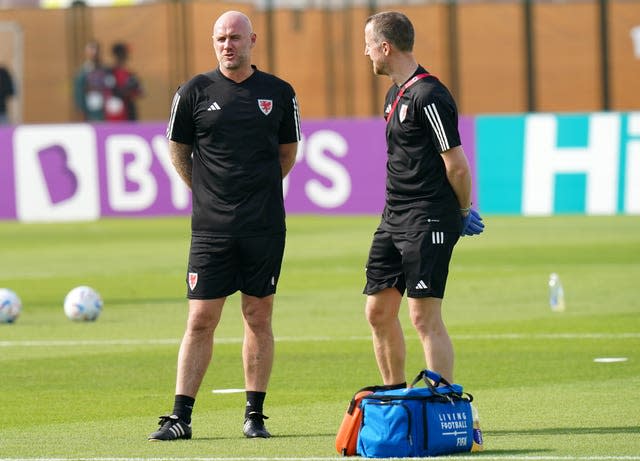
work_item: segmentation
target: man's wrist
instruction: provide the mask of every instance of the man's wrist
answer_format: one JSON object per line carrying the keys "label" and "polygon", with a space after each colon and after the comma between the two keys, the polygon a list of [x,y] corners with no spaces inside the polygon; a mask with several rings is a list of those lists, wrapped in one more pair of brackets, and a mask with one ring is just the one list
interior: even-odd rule
{"label": "man's wrist", "polygon": [[470,204],[469,207],[464,208],[460,208],[460,212],[462,216],[466,216],[470,213],[472,206],[472,204]]}

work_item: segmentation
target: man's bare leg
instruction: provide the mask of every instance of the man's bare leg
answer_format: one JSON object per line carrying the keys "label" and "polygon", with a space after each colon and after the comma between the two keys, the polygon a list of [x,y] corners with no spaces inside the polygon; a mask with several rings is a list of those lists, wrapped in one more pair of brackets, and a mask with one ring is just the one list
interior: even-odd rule
{"label": "man's bare leg", "polygon": [[384,385],[394,385],[406,382],[404,369],[406,353],[403,331],[398,317],[402,296],[396,288],[388,288],[367,297],[365,310],[367,319],[371,327],[375,356],[383,381]]}

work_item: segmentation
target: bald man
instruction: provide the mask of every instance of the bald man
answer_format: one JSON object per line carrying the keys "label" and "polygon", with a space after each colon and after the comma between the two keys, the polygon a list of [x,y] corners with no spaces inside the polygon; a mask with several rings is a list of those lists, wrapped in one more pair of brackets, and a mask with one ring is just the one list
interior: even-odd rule
{"label": "bald man", "polygon": [[160,441],[192,438],[191,416],[196,396],[212,357],[215,331],[220,319],[226,298],[240,290],[244,332],[242,352],[246,397],[243,432],[247,438],[269,438],[263,407],[274,356],[272,325],[273,304],[284,252],[286,231],[282,181],[294,165],[300,134],[298,107],[294,90],[290,84],[253,66],[250,59],[257,39],[249,18],[238,11],[229,11],[219,17],[213,27],[213,46],[218,62],[217,68],[193,78],[178,89],[173,99],[167,131],[170,157],[177,172],[192,192],[191,244],[186,278],[188,305],[188,322],[178,355],[174,408],[170,415],[160,417],[160,429],[149,436],[149,440]]}

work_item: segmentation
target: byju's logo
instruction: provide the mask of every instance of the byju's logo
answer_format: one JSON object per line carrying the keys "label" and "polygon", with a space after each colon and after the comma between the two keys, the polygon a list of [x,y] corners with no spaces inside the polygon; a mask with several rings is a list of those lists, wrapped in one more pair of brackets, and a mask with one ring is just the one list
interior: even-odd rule
{"label": "byju's logo", "polygon": [[74,196],[78,187],[78,182],[76,176],[67,164],[67,155],[62,145],[53,145],[43,149],[38,152],[38,158],[44,177],[51,203],[55,204],[63,202]]}
{"label": "byju's logo", "polygon": [[85,125],[64,126],[34,125],[18,126],[14,133],[14,156],[17,204],[17,218],[23,221],[60,221],[98,219],[100,212],[99,186],[95,132],[92,127]]}

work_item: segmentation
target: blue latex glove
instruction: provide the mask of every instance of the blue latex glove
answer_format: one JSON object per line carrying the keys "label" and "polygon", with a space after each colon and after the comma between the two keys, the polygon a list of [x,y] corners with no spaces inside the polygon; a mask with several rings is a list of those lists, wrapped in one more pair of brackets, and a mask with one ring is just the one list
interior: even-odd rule
{"label": "blue latex glove", "polygon": [[474,235],[478,235],[483,232],[485,226],[484,225],[481,217],[477,211],[472,209],[467,215],[461,217],[462,221],[462,229],[461,234],[462,236],[466,235],[470,236]]}

